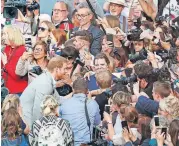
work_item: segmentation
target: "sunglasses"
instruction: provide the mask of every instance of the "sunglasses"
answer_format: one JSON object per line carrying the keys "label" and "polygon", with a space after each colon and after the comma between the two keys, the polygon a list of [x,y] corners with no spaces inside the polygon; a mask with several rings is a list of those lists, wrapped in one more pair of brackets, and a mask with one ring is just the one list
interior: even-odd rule
{"label": "sunglasses", "polygon": [[46,28],[42,27],[38,27],[38,30],[41,30],[43,33],[45,30],[49,30]]}

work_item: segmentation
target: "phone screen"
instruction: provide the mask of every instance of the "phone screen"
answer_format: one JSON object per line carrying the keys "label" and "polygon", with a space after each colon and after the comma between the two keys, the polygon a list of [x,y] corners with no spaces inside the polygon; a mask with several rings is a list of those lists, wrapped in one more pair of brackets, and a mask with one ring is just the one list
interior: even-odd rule
{"label": "phone screen", "polygon": [[155,122],[155,126],[159,126],[159,117],[154,117]]}
{"label": "phone screen", "polygon": [[113,35],[109,34],[107,34],[106,38],[107,36],[107,41],[113,42]]}
{"label": "phone screen", "polygon": [[122,128],[126,128],[129,132],[127,121],[123,121],[121,122]]}
{"label": "phone screen", "polygon": [[166,140],[167,129],[168,128],[162,128],[161,133],[165,133],[164,134]]}
{"label": "phone screen", "polygon": [[105,105],[105,113],[106,111],[109,115],[110,113],[110,105]]}

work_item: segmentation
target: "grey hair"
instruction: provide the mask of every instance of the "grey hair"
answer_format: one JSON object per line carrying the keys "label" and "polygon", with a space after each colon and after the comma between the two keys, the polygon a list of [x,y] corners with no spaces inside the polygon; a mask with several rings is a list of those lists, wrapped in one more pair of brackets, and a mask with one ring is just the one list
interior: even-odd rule
{"label": "grey hair", "polygon": [[83,2],[79,4],[78,3],[77,10],[84,8],[85,8],[89,9],[89,13],[92,14],[92,12],[87,2]]}

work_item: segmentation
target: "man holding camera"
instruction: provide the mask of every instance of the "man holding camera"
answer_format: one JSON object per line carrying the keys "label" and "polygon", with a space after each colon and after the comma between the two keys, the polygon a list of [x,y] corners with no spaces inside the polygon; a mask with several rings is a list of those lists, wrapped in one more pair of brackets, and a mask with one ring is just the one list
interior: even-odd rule
{"label": "man holding camera", "polygon": [[137,75],[137,79],[139,84],[135,86],[139,86],[139,90],[141,90],[138,92],[142,91],[147,94],[149,98],[153,99],[152,91],[153,87],[153,82],[157,80],[157,79],[154,78],[153,74],[153,70],[152,66],[145,63],[141,61],[140,61],[136,63],[134,67],[135,74]]}

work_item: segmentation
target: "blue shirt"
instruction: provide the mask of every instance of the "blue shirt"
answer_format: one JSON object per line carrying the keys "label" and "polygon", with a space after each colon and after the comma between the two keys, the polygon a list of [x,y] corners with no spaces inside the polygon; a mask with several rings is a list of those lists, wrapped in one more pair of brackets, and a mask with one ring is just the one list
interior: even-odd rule
{"label": "blue shirt", "polygon": [[148,115],[146,116],[152,117],[158,113],[159,106],[159,102],[155,101],[156,100],[151,100],[151,99],[144,96],[140,96],[138,99],[138,100],[135,107],[137,109],[138,113]]}
{"label": "blue shirt", "polygon": [[81,143],[89,143],[90,141],[90,132],[91,130],[91,134],[92,136],[93,126],[95,125],[99,125],[101,121],[101,117],[99,111],[100,113],[99,107],[95,100],[89,99],[87,102],[87,107],[90,120],[91,124],[90,126],[90,130],[89,132],[89,126],[88,128],[85,112],[85,99],[87,98],[86,95],[81,93],[82,94],[75,94],[70,98],[63,102],[60,108],[60,113],[61,117],[69,122],[74,134],[74,138],[75,146],[80,146]]}
{"label": "blue shirt", "polygon": [[26,140],[24,135],[22,133],[22,135],[13,140],[9,140],[8,137],[3,137],[1,140],[1,146],[29,146],[27,140]]}

